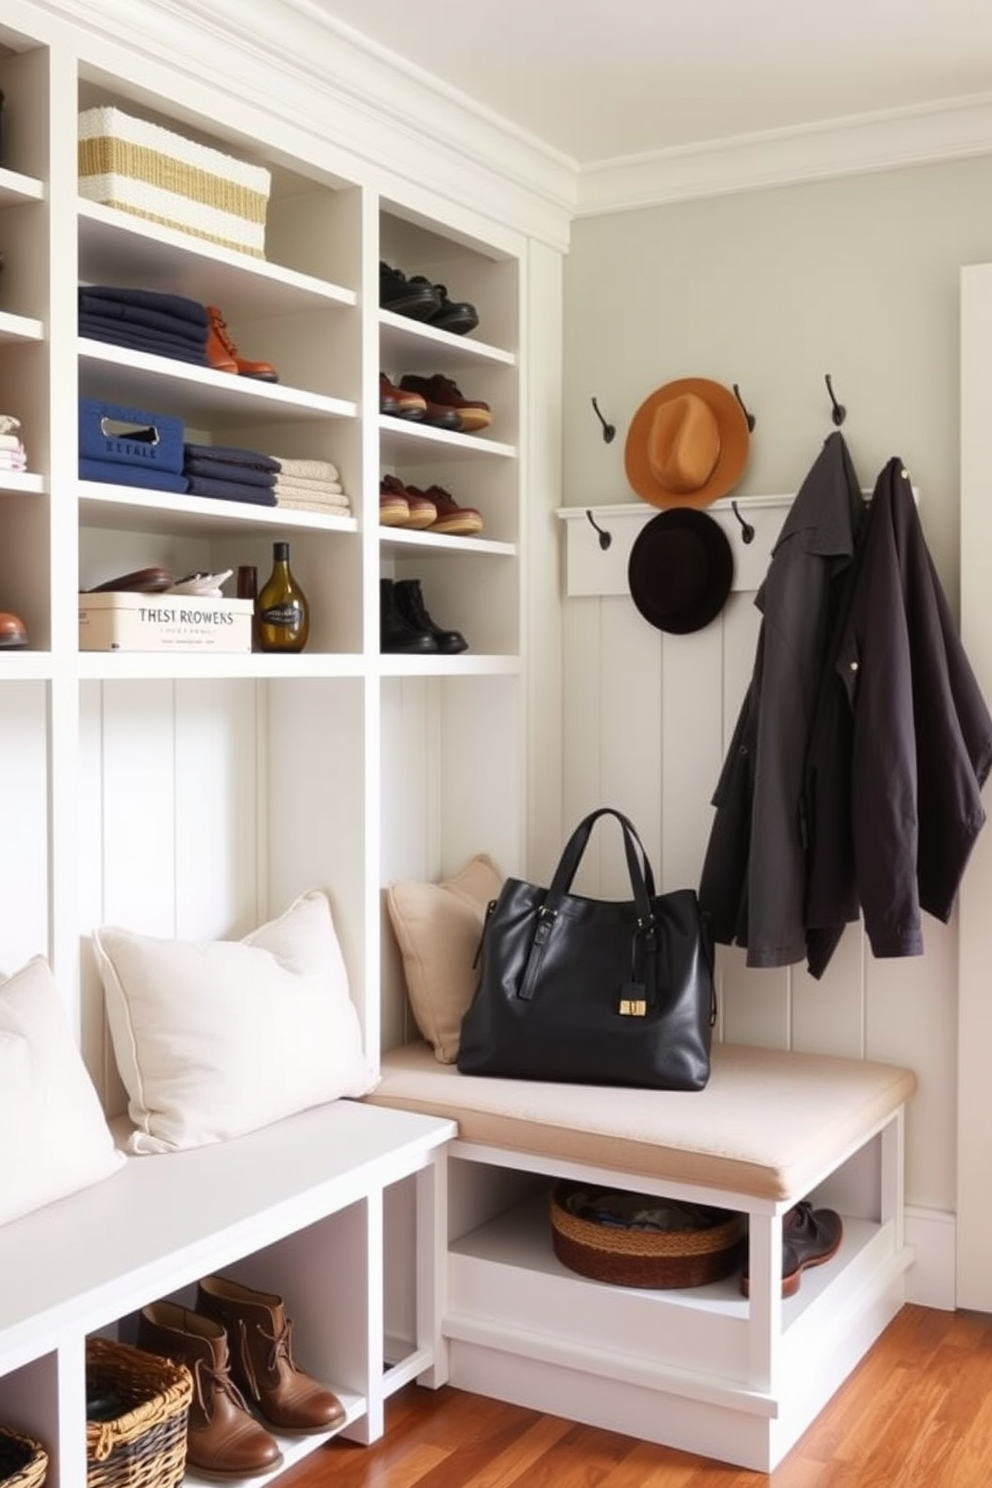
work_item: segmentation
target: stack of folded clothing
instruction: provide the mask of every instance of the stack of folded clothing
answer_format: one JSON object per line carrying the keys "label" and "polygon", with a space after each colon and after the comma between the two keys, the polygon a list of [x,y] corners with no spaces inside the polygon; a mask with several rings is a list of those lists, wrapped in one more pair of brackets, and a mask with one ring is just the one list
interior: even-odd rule
{"label": "stack of folded clothing", "polygon": [[276,506],[275,483],[279,469],[278,461],[263,453],[244,448],[185,443],[183,470],[188,482],[188,494],[225,500],[232,500],[270,506]]}
{"label": "stack of folded clothing", "polygon": [[184,424],[181,418],[93,399],[80,398],[78,427],[79,479],[184,494],[188,483],[182,472]]}
{"label": "stack of folded clothing", "polygon": [[350,514],[351,503],[341,484],[338,469],[332,462],[318,459],[275,457],[279,468],[275,483],[275,492],[278,506],[285,508],[339,516]]}
{"label": "stack of folded clothing", "polygon": [[12,415],[0,414],[0,472],[12,471],[17,472],[25,471],[27,467],[26,451],[18,432],[21,426],[19,419]]}
{"label": "stack of folded clothing", "polygon": [[136,288],[93,285],[78,288],[78,327],[80,336],[202,366],[209,366],[207,351],[209,321],[204,304],[180,295]]}

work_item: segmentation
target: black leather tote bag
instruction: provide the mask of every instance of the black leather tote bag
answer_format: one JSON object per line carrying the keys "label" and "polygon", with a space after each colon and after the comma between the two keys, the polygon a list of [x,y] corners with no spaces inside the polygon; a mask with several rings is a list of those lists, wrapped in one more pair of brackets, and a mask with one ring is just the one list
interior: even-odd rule
{"label": "black leather tote bag", "polygon": [[[650,864],[631,821],[613,808],[602,808],[587,815],[571,834],[548,889],[518,879],[508,878],[488,912],[480,946],[480,973],[474,998],[462,1021],[457,1066],[462,1073],[689,1091],[702,1090],[709,1078],[711,1037],[716,1007],[713,974],[713,943],[693,888],[657,894]],[[568,892],[596,821],[608,815],[621,824],[632,893],[630,901],[601,901]]]}

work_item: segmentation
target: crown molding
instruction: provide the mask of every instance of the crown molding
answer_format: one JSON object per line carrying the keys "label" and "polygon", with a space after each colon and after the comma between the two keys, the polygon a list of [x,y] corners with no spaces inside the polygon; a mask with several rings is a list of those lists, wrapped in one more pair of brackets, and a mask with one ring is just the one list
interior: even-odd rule
{"label": "crown molding", "polygon": [[437,195],[500,226],[565,250],[575,203],[577,177],[575,163],[333,19],[311,0],[124,0],[30,0],[35,8],[67,22],[99,43],[125,46],[133,61],[130,75],[140,79],[142,58],[168,67],[212,89],[220,117],[225,96],[266,111],[324,143],[338,173],[347,176],[349,159],[377,168],[377,187],[405,199]]}
{"label": "crown molding", "polygon": [[861,115],[795,129],[771,131],[716,141],[710,144],[597,162],[580,168],[576,217],[592,216],[689,200],[948,161],[992,153],[992,92],[915,108]]}
{"label": "crown molding", "polygon": [[331,16],[314,0],[12,0],[11,8],[48,15],[97,41],[125,46],[130,57],[151,59],[208,87],[217,99],[260,108],[316,139],[345,178],[352,162],[374,170],[379,190],[430,211],[431,193],[484,218],[497,229],[523,234],[565,252],[572,219],[992,154],[992,93],[647,153],[581,165]]}

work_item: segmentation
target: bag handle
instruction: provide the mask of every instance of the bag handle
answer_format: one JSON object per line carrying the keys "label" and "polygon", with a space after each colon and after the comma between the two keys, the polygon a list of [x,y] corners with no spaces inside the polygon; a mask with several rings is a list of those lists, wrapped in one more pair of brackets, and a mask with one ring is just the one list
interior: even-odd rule
{"label": "bag handle", "polygon": [[657,950],[656,929],[651,903],[655,893],[653,873],[646,853],[633,825],[625,815],[614,808],[604,807],[590,813],[578,824],[565,846],[543,903],[537,912],[534,934],[517,996],[527,1001],[533,997],[546,950],[559,913],[559,906],[570,888],[595,823],[604,816],[613,816],[621,827],[631,887],[638,916],[637,923],[632,932],[630,977],[623,989],[621,1008],[641,1015],[654,999],[652,975],[650,988],[646,987],[645,972],[638,955],[639,942],[643,956],[653,958]]}
{"label": "bag handle", "polygon": [[612,816],[620,824],[632,893],[640,917],[646,920],[651,917],[651,902],[655,895],[654,877],[646,852],[632,823],[623,813],[611,807],[604,807],[591,812],[578,824],[565,846],[551,882],[546,902],[556,906],[569,891],[596,822],[606,816]]}

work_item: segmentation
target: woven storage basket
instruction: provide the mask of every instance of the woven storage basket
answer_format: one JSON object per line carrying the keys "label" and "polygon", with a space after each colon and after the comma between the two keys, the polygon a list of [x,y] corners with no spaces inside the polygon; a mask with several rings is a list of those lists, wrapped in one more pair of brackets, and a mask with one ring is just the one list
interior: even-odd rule
{"label": "woven storage basket", "polygon": [[78,175],[81,196],[258,257],[264,257],[265,225],[272,174],[264,167],[248,164],[110,106],[85,110],[79,114]]}
{"label": "woven storage basket", "polygon": [[40,1488],[46,1479],[48,1463],[48,1453],[39,1442],[8,1427],[0,1426],[0,1488]]}
{"label": "woven storage basket", "polygon": [[[668,1289],[701,1286],[728,1276],[739,1264],[746,1217],[729,1211],[560,1180],[551,1190],[550,1209],[554,1253],[570,1269],[594,1279],[623,1286]],[[690,1228],[662,1230],[604,1223],[573,1212],[570,1203],[579,1194],[586,1200],[608,1199],[608,1211],[622,1219],[641,1210],[663,1207],[678,1212]]]}
{"label": "woven storage basket", "polygon": [[183,1477],[186,1455],[186,1434],[189,1406],[192,1396],[192,1378],[187,1367],[130,1346],[98,1337],[86,1340],[86,1369],[88,1410],[87,1431],[87,1488],[174,1488]]}

